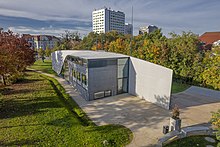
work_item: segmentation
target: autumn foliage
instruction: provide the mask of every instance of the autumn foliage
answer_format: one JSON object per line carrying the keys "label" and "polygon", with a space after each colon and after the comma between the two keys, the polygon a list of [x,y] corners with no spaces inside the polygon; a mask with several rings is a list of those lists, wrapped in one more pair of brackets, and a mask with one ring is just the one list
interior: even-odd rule
{"label": "autumn foliage", "polygon": [[22,75],[21,74],[25,69],[27,66],[33,64],[35,60],[34,57],[34,52],[29,46],[25,39],[9,30],[10,31],[5,32],[1,30],[0,33],[0,75],[2,79],[3,84],[5,85],[11,77],[18,78],[19,78],[18,75]]}
{"label": "autumn foliage", "polygon": [[[179,82],[186,83],[192,85],[196,85],[220,90],[220,47],[218,46],[214,47],[212,51],[206,51],[202,49],[202,45],[199,39],[198,35],[191,32],[183,32],[180,34],[170,33],[168,38],[162,34],[161,29],[159,29],[151,33],[147,33],[140,35],[136,36],[124,35],[114,31],[99,34],[91,32],[80,41],[76,46],[68,49],[93,50],[104,50],[110,52],[114,52],[128,55],[147,61],[161,65],[169,68],[173,70],[173,80]],[[65,45],[65,43],[62,44]]]}

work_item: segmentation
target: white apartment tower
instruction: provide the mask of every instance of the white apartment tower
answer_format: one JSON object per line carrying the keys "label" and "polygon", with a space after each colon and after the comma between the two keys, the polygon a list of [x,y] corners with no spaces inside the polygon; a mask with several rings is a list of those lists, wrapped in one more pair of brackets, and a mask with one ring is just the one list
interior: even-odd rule
{"label": "white apartment tower", "polygon": [[100,33],[104,33],[115,30],[116,31],[124,34],[125,28],[125,14],[123,12],[117,11],[117,12],[113,10],[105,8],[101,9],[92,11],[92,16],[93,32]]}

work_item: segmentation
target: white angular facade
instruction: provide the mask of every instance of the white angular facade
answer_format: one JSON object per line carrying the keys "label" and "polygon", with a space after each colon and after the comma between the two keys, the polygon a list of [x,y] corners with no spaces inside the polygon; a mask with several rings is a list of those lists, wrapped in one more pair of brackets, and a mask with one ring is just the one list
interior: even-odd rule
{"label": "white angular facade", "polygon": [[115,30],[116,31],[120,33],[124,34],[125,30],[125,14],[123,12],[111,10],[111,9],[104,8],[102,9],[96,10],[92,12],[92,18],[93,32],[100,33],[104,33]]}

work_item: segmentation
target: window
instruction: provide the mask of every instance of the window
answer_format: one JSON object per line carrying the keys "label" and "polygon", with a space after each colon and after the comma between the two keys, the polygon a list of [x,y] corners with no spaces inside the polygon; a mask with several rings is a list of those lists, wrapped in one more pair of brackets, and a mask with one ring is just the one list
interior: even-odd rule
{"label": "window", "polygon": [[117,62],[118,66],[118,76],[117,74],[118,82],[118,94],[127,92],[128,90],[128,58],[122,58],[117,60],[119,61]]}
{"label": "window", "polygon": [[74,78],[75,80],[76,78],[76,70],[72,69],[72,75]]}
{"label": "window", "polygon": [[104,96],[106,97],[111,96],[111,90],[107,90],[107,92],[106,90]]}
{"label": "window", "polygon": [[76,72],[78,82],[79,81],[81,81],[81,79],[80,72]]}
{"label": "window", "polygon": [[100,91],[102,92],[98,92],[94,93],[94,99],[103,98],[104,96],[104,91]]}
{"label": "window", "polygon": [[87,85],[87,80],[86,75],[82,74],[82,83],[85,85]]}

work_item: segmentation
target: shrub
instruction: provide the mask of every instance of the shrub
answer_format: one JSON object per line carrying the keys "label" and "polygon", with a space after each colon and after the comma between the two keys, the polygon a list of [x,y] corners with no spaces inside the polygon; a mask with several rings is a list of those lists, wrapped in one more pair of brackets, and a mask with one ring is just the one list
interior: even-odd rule
{"label": "shrub", "polygon": [[220,109],[216,112],[212,112],[212,116],[211,121],[213,125],[217,128],[218,132],[216,132],[216,136],[217,140],[219,140],[220,142]]}

